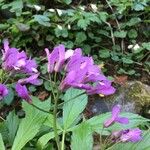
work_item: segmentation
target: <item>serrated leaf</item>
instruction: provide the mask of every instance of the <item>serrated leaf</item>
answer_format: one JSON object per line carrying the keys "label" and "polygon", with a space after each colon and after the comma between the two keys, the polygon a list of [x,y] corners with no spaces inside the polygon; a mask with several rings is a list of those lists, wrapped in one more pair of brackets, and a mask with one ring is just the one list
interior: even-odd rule
{"label": "serrated leaf", "polygon": [[15,137],[19,124],[20,121],[18,117],[13,110],[12,112],[10,112],[6,119],[5,124],[8,130],[8,139],[10,144],[12,145],[15,138]]}
{"label": "serrated leaf", "polygon": [[[72,125],[76,120],[85,108],[87,103],[87,96],[86,94],[80,95],[81,94],[84,92],[81,90],[70,88],[72,89],[67,90],[64,96],[64,103],[65,101],[63,108],[63,125],[64,129],[67,129],[72,126]],[[79,95],[81,96],[78,96]],[[73,98],[75,99],[72,99]]]}
{"label": "serrated leaf", "polygon": [[91,127],[87,122],[84,122],[80,124],[78,128],[77,128],[73,131],[72,136],[71,149],[74,150],[92,150],[93,144],[93,138],[92,134]]}
{"label": "serrated leaf", "polygon": [[5,150],[4,142],[3,141],[1,133],[0,134],[0,150]]}
{"label": "serrated leaf", "polygon": [[133,64],[133,60],[132,60],[128,58],[123,57],[122,59],[123,63],[128,64]]}
{"label": "serrated leaf", "polygon": [[[21,150],[27,142],[34,138],[34,137],[38,132],[40,128],[44,122],[48,115],[47,113],[41,111],[24,101],[22,103],[24,111],[25,111],[26,115],[24,119],[22,119],[21,124],[20,122],[19,128],[17,132],[17,134],[12,147],[12,150]],[[32,98],[33,104],[43,109],[48,111],[50,108],[50,103],[51,102],[47,101],[42,102],[37,99],[39,98],[33,97]]]}
{"label": "serrated leaf", "polygon": [[87,26],[89,25],[90,21],[86,19],[79,19],[77,23],[78,27],[80,27],[82,29],[86,30]]}

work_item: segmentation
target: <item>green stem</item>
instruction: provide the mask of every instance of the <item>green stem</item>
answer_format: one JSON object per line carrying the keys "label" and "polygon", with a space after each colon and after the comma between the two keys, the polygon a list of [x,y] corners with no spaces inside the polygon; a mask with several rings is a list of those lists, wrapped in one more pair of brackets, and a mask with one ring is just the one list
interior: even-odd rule
{"label": "green stem", "polygon": [[0,119],[4,121],[6,120],[4,118],[0,116]]}
{"label": "green stem", "polygon": [[63,131],[62,140],[61,150],[64,150],[64,146],[65,136],[65,131]]}
{"label": "green stem", "polygon": [[58,105],[57,107],[58,103],[57,105],[58,99],[56,99],[58,98],[54,99],[55,100],[54,104],[53,117],[54,115],[53,125],[54,133],[56,142],[58,149],[59,150],[60,150],[59,137],[58,138],[57,127],[57,109]]}

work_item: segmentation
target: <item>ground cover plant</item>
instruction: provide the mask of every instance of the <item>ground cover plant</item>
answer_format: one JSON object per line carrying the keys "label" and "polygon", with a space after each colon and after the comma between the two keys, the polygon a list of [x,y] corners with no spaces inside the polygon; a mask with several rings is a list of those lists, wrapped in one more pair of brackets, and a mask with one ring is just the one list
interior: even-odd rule
{"label": "ground cover plant", "polygon": [[0,150],[10,149],[13,150],[70,150],[90,150],[94,149],[105,150],[129,149],[134,150],[149,150],[150,145],[149,140],[150,135],[149,120],[138,114],[127,112],[121,112],[122,106],[116,103],[110,112],[103,113],[96,116],[88,117],[85,112],[90,96],[97,95],[100,97],[106,97],[112,95],[117,91],[117,87],[114,83],[115,76],[122,75],[121,77],[117,77],[117,82],[122,83],[127,77],[131,79],[144,79],[144,83],[149,83],[149,52],[150,48],[149,37],[149,0],[136,0],[132,1],[128,0],[84,1],[58,0],[53,1],[23,0],[0,0],[0,43],[1,41],[0,65]]}

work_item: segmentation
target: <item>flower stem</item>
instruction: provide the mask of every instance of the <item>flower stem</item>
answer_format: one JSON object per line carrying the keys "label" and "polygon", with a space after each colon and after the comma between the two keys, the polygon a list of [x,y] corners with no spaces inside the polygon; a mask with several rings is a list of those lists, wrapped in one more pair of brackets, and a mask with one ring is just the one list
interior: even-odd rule
{"label": "flower stem", "polygon": [[53,117],[54,115],[53,126],[54,132],[56,143],[57,144],[58,150],[60,150],[59,137],[58,138],[57,127],[57,105],[58,99],[56,98],[57,99],[53,99],[55,100],[54,104]]}
{"label": "flower stem", "polygon": [[61,150],[64,150],[64,146],[65,136],[65,131],[63,131],[62,139]]}

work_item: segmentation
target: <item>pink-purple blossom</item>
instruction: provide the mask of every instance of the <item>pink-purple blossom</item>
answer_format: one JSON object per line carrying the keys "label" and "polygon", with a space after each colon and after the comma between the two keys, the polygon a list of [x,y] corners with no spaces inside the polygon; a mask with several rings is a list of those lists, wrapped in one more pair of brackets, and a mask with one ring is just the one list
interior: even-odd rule
{"label": "pink-purple blossom", "polygon": [[15,48],[9,47],[9,43],[7,39],[5,39],[4,42],[4,50],[2,50],[2,55],[3,53],[2,60],[2,66],[4,70],[16,72],[20,72],[25,73],[30,75],[34,73],[37,73],[37,65],[35,61],[36,60],[30,59],[28,59],[26,53],[23,51],[19,52],[19,49]]}
{"label": "pink-purple blossom", "polygon": [[0,100],[1,100],[8,94],[8,90],[6,86],[5,85],[0,83]]}
{"label": "pink-purple blossom", "polygon": [[119,115],[121,111],[121,105],[115,105],[112,110],[112,114],[111,118],[107,119],[104,123],[104,127],[106,128],[110,126],[116,122],[123,124],[128,124],[129,122],[128,118],[124,117],[120,117]]}
{"label": "pink-purple blossom", "polygon": [[28,91],[25,85],[21,85],[20,83],[17,83],[15,88],[18,95],[20,97],[28,102],[28,103],[32,103],[32,101]]}
{"label": "pink-purple blossom", "polygon": [[111,135],[111,139],[116,142],[137,142],[141,140],[142,140],[142,130],[138,129],[140,128],[135,128],[133,129],[129,129],[118,131],[113,132]]}

